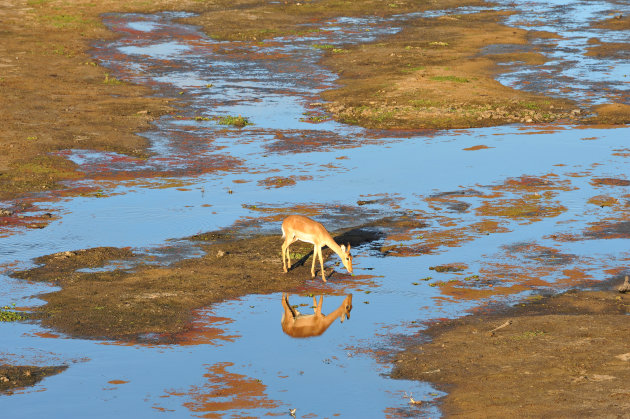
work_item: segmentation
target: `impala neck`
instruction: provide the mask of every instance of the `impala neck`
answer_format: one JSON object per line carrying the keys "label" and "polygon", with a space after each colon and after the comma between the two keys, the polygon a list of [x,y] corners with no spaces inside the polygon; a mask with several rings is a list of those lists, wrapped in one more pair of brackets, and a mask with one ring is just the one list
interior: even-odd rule
{"label": "impala neck", "polygon": [[338,245],[332,237],[332,236],[328,235],[325,240],[325,244],[332,250],[343,260],[343,253],[341,249],[340,245]]}
{"label": "impala neck", "polygon": [[345,299],[344,302],[336,309],[332,312],[325,316],[324,317],[325,324],[328,326],[334,322],[334,320],[340,317],[341,317],[345,310]]}

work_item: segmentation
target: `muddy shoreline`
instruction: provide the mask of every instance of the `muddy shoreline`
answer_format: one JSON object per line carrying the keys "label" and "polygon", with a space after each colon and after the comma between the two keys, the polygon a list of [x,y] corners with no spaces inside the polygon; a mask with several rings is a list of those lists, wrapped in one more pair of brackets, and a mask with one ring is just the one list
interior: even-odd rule
{"label": "muddy shoreline", "polygon": [[630,297],[615,290],[624,280],[620,277],[616,277],[588,291],[573,290],[562,294],[549,296],[536,296],[513,307],[488,309],[486,313],[475,313],[458,319],[441,321],[431,325],[403,352],[396,356],[391,376],[400,379],[412,379],[430,382],[449,393],[439,401],[446,417],[504,417],[515,412],[524,417],[624,417],[630,407],[627,396],[630,392],[630,371],[627,366],[630,359],[626,338],[630,325],[627,320],[630,309]]}
{"label": "muddy shoreline", "polygon": [[[236,231],[225,230],[196,235],[190,238],[190,246],[198,246],[203,252],[203,256],[155,266],[147,256],[136,254],[129,249],[105,247],[62,252],[35,259],[37,267],[12,273],[13,277],[36,282],[44,281],[59,286],[61,290],[38,296],[47,303],[34,310],[30,318],[40,321],[43,326],[76,338],[104,339],[158,343],[176,343],[191,328],[195,310],[223,301],[253,294],[265,294],[281,292],[303,292],[307,289],[318,290],[325,294],[340,294],[344,287],[331,292],[317,276],[309,287],[305,282],[311,279],[312,246],[299,242],[291,246],[293,268],[283,274],[280,253],[281,235],[244,235]],[[348,229],[335,237],[338,242],[359,246],[380,238],[380,234],[371,227]],[[326,275],[336,282],[349,280],[350,276],[342,267],[327,268]],[[325,259],[335,255],[327,248],[322,251]]]}
{"label": "muddy shoreline", "polygon": [[65,366],[52,366],[48,367],[30,366],[13,366],[0,364],[0,396],[5,395],[10,395],[23,388],[33,386],[41,381],[45,378],[65,371],[69,367]]}

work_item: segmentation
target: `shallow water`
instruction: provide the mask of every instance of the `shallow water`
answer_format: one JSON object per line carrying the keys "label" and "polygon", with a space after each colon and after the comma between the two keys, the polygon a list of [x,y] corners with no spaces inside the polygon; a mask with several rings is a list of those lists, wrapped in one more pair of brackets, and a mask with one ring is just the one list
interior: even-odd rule
{"label": "shallow water", "polygon": [[500,2],[514,7],[518,12],[506,20],[508,25],[530,30],[557,33],[563,36],[556,39],[542,39],[533,43],[534,49],[542,52],[549,60],[545,65],[534,68],[522,66],[512,73],[502,75],[498,80],[503,84],[536,92],[546,92],[556,96],[565,97],[588,105],[607,103],[613,101],[628,103],[630,86],[628,79],[630,75],[630,63],[626,57],[603,59],[584,55],[591,46],[617,42],[626,43],[630,40],[626,31],[614,31],[595,28],[590,25],[605,21],[619,14],[626,15],[630,12],[630,5],[621,2],[611,3],[604,1],[575,1],[555,0],[544,1]]}
{"label": "shallow water", "polygon": [[[19,364],[70,364],[70,369],[18,394],[0,397],[2,411],[23,415],[45,415],[52,408],[62,416],[88,411],[101,418],[116,414],[151,416],[173,411],[179,416],[198,416],[213,412],[227,416],[283,414],[296,407],[298,416],[382,417],[386,415],[440,416],[434,400],[444,394],[423,383],[389,380],[386,375],[391,367],[382,354],[400,347],[400,338],[423,328],[422,322],[462,315],[488,301],[433,284],[476,274],[489,282],[471,288],[482,291],[513,285],[513,278],[501,278],[497,271],[523,276],[527,288],[490,294],[490,301],[516,301],[532,292],[574,285],[565,271],[580,269],[591,279],[599,280],[630,257],[625,240],[557,241],[552,235],[581,232],[596,220],[615,216],[627,201],[628,187],[593,185],[592,178],[624,178],[628,172],[626,143],[630,130],[565,126],[513,126],[444,132],[381,133],[326,121],[315,123],[309,117],[320,114],[317,92],[334,84],[334,76],[315,64],[321,52],[312,44],[366,42],[396,29],[375,19],[338,19],[323,25],[330,30],[308,38],[281,38],[258,44],[213,41],[193,27],[173,22],[184,14],[167,13],[155,15],[106,15],[105,23],[123,36],[116,43],[96,45],[94,55],[119,78],[156,87],[156,94],[175,95],[186,105],[183,115],[162,117],[151,132],[144,133],[152,142],[153,157],[143,162],[113,154],[67,151],[67,155],[97,177],[89,185],[101,194],[42,202],[42,208],[61,216],[43,229],[21,230],[1,239],[0,260],[9,270],[31,264],[34,257],[62,251],[101,246],[130,246],[150,253],[169,240],[226,227],[243,218],[264,216],[259,209],[280,209],[298,206],[321,208],[321,216],[333,230],[391,214],[414,213],[429,224],[425,234],[479,221],[476,211],[456,212],[427,200],[433,194],[472,188],[486,195],[509,178],[546,175],[555,185],[568,184],[545,202],[563,204],[568,210],[537,222],[501,220],[507,231],[500,234],[473,233],[471,239],[424,254],[407,257],[387,257],[367,246],[354,249],[356,276],[352,285],[331,279],[326,288],[354,294],[352,318],[341,325],[338,320],[320,338],[292,339],[281,332],[281,294],[245,297],[198,311],[194,329],[179,345],[136,345],[74,339],[44,334],[37,324],[1,324],[0,361]],[[51,290],[49,286],[25,284],[2,274],[0,278],[0,304],[37,305],[35,294]],[[549,260],[532,259],[519,245],[533,245],[571,255],[571,260],[557,270]],[[597,88],[586,73],[576,70],[569,83],[563,74],[549,73],[554,85],[578,86],[573,99],[582,99],[582,91]],[[219,125],[214,117],[241,114],[254,124],[240,129]],[[383,200],[365,206],[361,220],[347,220],[342,209],[376,197]],[[608,208],[586,203],[589,198],[603,193],[619,198],[620,205]],[[453,261],[467,265],[464,273],[436,273],[428,268]],[[262,181],[275,176],[295,176],[295,186],[269,187]],[[424,241],[423,236],[386,239],[383,246],[405,246]],[[555,59],[590,65],[578,50],[567,50]],[[310,297],[291,295],[291,302],[309,314]],[[323,312],[331,312],[343,299],[342,295],[325,297]],[[585,3],[584,23],[601,11],[600,4]],[[196,249],[176,241],[179,257],[194,257]],[[608,83],[623,91],[623,66]],[[478,195],[456,199],[478,207],[485,200]],[[409,406],[404,393],[428,402],[421,407]],[[575,24],[554,25],[561,34],[573,33]],[[265,223],[262,230],[280,234],[278,223]],[[516,72],[503,81],[517,85],[524,76]],[[308,281],[306,290],[322,287],[318,279]],[[519,197],[523,193],[504,191],[504,198]],[[487,149],[464,150],[481,144]],[[523,10],[532,3],[516,3]]]}

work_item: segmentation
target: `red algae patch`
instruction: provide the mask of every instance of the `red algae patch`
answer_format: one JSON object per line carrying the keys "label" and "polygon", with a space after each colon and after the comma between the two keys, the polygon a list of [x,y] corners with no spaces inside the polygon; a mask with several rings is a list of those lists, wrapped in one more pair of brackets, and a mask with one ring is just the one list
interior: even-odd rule
{"label": "red algae patch", "polygon": [[279,176],[275,176],[260,180],[257,185],[266,187],[267,189],[272,188],[278,188],[288,186],[293,186],[299,181],[303,181],[312,180],[312,176],[291,176],[287,177]]}
{"label": "red algae patch", "polygon": [[508,178],[503,184],[493,187],[494,190],[502,191],[523,192],[539,192],[542,190],[561,190],[568,191],[574,189],[569,179],[560,180],[557,175],[553,173],[546,174],[548,175],[538,177],[532,176],[523,176],[515,178]]}
{"label": "red algae patch", "polygon": [[530,287],[523,285],[501,286],[491,286],[485,289],[479,288],[473,288],[462,286],[466,284],[459,281],[448,281],[450,282],[440,283],[438,285],[443,296],[447,296],[452,298],[456,301],[479,300],[500,295],[510,295],[519,293],[530,289]]}
{"label": "red algae patch", "polygon": [[[430,283],[431,287],[439,287],[442,296],[453,298],[453,301],[464,300],[481,300],[500,295],[510,295],[541,287],[545,288],[575,284],[592,279],[590,275],[580,268],[573,267],[579,260],[577,256],[560,252],[558,249],[539,245],[534,243],[522,243],[505,247],[503,253],[496,255],[492,258],[493,262],[484,260],[476,274],[472,274],[466,265],[452,264],[429,268],[443,273],[445,279]],[[561,271],[558,267],[567,267]]]}
{"label": "red algae patch", "polygon": [[607,239],[630,238],[630,221],[620,221],[616,222],[612,221],[610,222],[605,222],[597,223],[588,228],[584,233],[585,238]]}
{"label": "red algae patch", "polygon": [[201,309],[197,310],[193,310],[192,315],[193,319],[187,328],[187,330],[176,335],[173,340],[179,345],[191,346],[192,345],[217,345],[226,342],[233,342],[240,336],[236,335],[226,335],[224,327],[234,321],[232,319],[207,315],[208,309]]}
{"label": "red algae patch", "polygon": [[605,185],[608,186],[630,186],[630,180],[625,179],[613,178],[595,178],[590,182],[595,186]]}
{"label": "red algae patch", "polygon": [[486,202],[476,209],[477,216],[495,216],[521,220],[525,220],[529,222],[538,221],[545,217],[555,217],[567,211],[567,208],[557,203],[541,204],[539,199],[508,199],[498,200],[492,203]]}
{"label": "red algae patch", "polygon": [[167,392],[168,395],[189,399],[183,405],[193,413],[200,414],[207,418],[223,418],[225,412],[237,409],[243,411],[250,409],[272,409],[280,407],[280,402],[269,399],[266,393],[266,386],[260,380],[228,371],[234,364],[229,362],[221,362],[207,367],[207,371],[203,376],[207,382],[197,386],[191,386],[185,393],[173,390]]}
{"label": "red algae patch", "polygon": [[111,380],[107,382],[109,383],[107,384],[119,385],[129,383],[129,381],[121,380]]}
{"label": "red algae patch", "polygon": [[491,147],[484,145],[477,145],[471,147],[465,148],[462,150],[469,151],[474,151],[493,148],[495,147]]}
{"label": "red algae patch", "polygon": [[468,269],[468,265],[461,263],[453,263],[449,264],[441,265],[429,267],[429,269],[439,273],[448,272],[460,272],[464,271]]}
{"label": "red algae patch", "polygon": [[587,201],[590,204],[596,205],[602,207],[608,207],[616,205],[619,201],[616,198],[604,195],[598,195],[591,198]]}

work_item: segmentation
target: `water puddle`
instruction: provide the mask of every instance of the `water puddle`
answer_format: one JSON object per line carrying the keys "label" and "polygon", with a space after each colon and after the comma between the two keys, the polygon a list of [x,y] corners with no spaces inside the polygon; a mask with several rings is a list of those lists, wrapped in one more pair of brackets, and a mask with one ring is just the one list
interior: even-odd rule
{"label": "water puddle", "polygon": [[[436,401],[444,394],[423,383],[388,380],[388,354],[398,349],[404,338],[423,329],[425,323],[461,315],[494,302],[516,301],[532,293],[606,279],[630,258],[625,240],[592,234],[599,221],[621,222],[627,210],[630,191],[627,183],[630,128],[555,126],[512,126],[443,132],[382,133],[334,123],[318,106],[318,92],[334,84],[334,76],[317,65],[322,44],[367,42],[396,30],[395,25],[375,19],[338,19],[326,23],[318,35],[275,39],[261,43],[221,42],[207,38],[195,28],[176,22],[182,12],[152,15],[107,15],[103,21],[122,36],[114,42],[95,46],[94,55],[120,79],[153,86],[156,93],[179,98],[183,112],[161,118],[152,131],[141,134],[151,140],[152,156],[145,160],[104,153],[70,150],[64,153],[95,178],[78,186],[90,191],[89,195],[46,202],[44,211],[60,215],[44,228],[9,230],[0,247],[0,304],[15,302],[24,307],[40,304],[35,295],[54,289],[9,278],[8,272],[30,265],[36,256],[102,246],[130,247],[140,250],[156,264],[200,256],[199,249],[184,242],[171,242],[168,250],[160,249],[167,241],[255,220],[254,230],[280,234],[279,214],[297,209],[309,210],[333,229],[351,227],[387,216],[409,216],[423,223],[397,231],[387,230],[377,243],[353,248],[355,275],[350,281],[310,279],[302,293],[289,295],[287,304],[282,294],[252,295],[196,311],[192,327],[172,345],[157,344],[157,336],[147,335],[135,343],[71,339],[31,323],[3,324],[0,362],[42,365],[64,362],[70,369],[20,393],[0,399],[4,411],[36,416],[48,413],[52,405],[60,416],[89,410],[99,417],[175,412],[178,416],[241,416],[288,415],[291,408],[300,417],[440,416]],[[585,25],[609,9],[608,3],[576,3],[581,12],[576,26],[558,18],[571,6],[552,4],[542,17],[546,30],[560,32],[553,59],[562,63],[562,70],[548,63],[549,77],[534,77],[553,86],[526,86],[586,100],[587,92],[603,84],[624,96],[626,64],[602,59],[615,68],[602,77],[577,44],[594,35]],[[302,316],[299,327],[281,319],[292,316],[290,306],[308,316],[323,290],[322,314],[329,314],[325,328]],[[501,81],[516,86],[529,78],[528,69],[507,74]],[[528,20],[532,2],[516,2],[522,12],[510,18],[511,23]],[[240,128],[220,123],[225,116],[243,116],[252,124]],[[350,293],[352,298],[350,317],[342,323],[341,315]],[[617,35],[598,29],[596,36],[607,43]],[[412,406],[405,394],[427,403]],[[301,333],[320,336],[294,338]]]}

